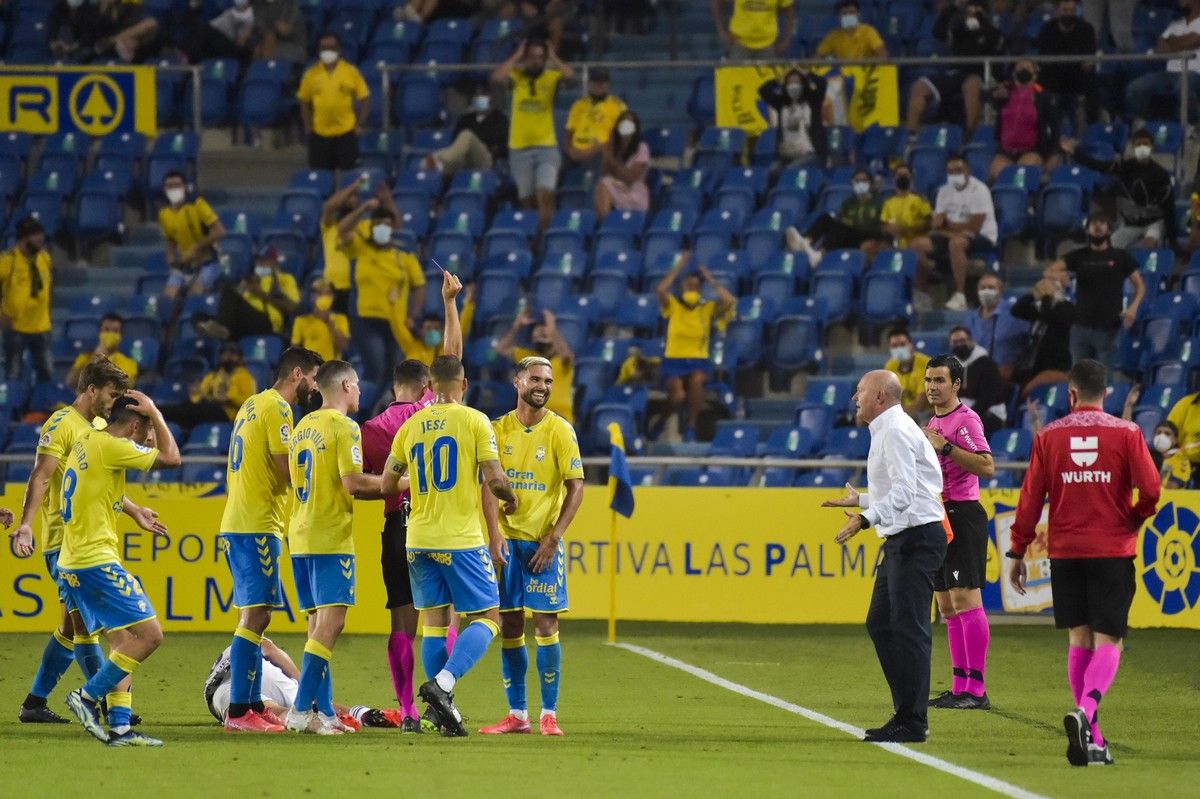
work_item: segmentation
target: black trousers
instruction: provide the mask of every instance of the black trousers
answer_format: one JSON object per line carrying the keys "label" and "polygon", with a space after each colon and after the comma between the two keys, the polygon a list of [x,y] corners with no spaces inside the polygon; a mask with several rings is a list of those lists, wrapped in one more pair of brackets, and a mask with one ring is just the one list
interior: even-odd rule
{"label": "black trousers", "polygon": [[946,552],[946,534],[940,521],[903,530],[885,539],[883,546],[884,560],[878,571],[866,622],[867,628],[892,695],[896,722],[922,731],[928,728],[927,718],[932,640],[931,611],[935,573],[941,568]]}
{"label": "black trousers", "polygon": [[822,250],[845,249],[856,249],[871,239],[869,235],[844,223],[831,215],[826,214],[821,216],[803,233],[815,246]]}

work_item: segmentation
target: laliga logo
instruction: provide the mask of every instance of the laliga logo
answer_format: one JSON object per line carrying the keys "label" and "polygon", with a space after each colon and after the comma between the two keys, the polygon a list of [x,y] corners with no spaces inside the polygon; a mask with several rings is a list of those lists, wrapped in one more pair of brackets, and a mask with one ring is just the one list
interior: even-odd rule
{"label": "laliga logo", "polygon": [[1076,465],[1084,468],[1092,466],[1098,460],[1098,436],[1070,436],[1071,459]]}
{"label": "laliga logo", "polygon": [[1145,530],[1142,540],[1143,570],[1142,580],[1147,592],[1167,616],[1196,608],[1200,601],[1200,518],[1190,509],[1167,503]]}

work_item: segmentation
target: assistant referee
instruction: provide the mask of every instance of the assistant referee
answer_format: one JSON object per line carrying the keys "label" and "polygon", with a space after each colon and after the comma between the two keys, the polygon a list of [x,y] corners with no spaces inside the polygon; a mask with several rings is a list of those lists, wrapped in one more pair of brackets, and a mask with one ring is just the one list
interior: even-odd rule
{"label": "assistant referee", "polygon": [[902,388],[895,374],[884,369],[867,373],[858,384],[854,399],[858,407],[857,420],[870,426],[871,442],[868,458],[868,494],[861,495],[847,483],[845,497],[821,503],[825,507],[862,508],[846,511],[847,522],[834,540],[841,545],[863,529],[874,526],[883,541],[884,562],[879,566],[866,625],[893,696],[894,716],[881,727],[866,730],[866,742],[924,743],[928,734],[927,716],[932,636],[930,613],[935,578],[945,558],[947,544],[941,497],[944,482],[936,454],[920,427],[905,413],[901,405]]}

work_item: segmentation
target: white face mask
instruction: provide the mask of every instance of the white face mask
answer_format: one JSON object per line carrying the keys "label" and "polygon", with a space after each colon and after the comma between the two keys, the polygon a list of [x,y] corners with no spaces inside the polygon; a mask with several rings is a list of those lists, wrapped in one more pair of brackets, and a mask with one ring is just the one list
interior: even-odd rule
{"label": "white face mask", "polygon": [[968,16],[965,21],[965,26],[967,30],[973,32],[978,30],[981,26],[980,20],[973,16]]}
{"label": "white face mask", "polygon": [[840,16],[840,24],[843,29],[849,30],[855,28],[858,24],[858,18],[857,14],[849,13]]}
{"label": "white face mask", "polygon": [[900,363],[908,362],[912,356],[909,348],[905,346],[899,346],[897,347],[891,347],[889,350],[890,357]]}
{"label": "white face mask", "polygon": [[67,0],[67,5],[72,9],[76,9],[80,8],[83,4],[83,0]]}
{"label": "white face mask", "polygon": [[273,273],[273,268],[268,265],[258,265],[254,267],[255,275],[260,278],[269,278]]}
{"label": "white face mask", "polygon": [[169,203],[173,205],[178,205],[184,202],[186,195],[186,191],[184,188],[176,187],[165,189],[165,195]]}
{"label": "white face mask", "polygon": [[247,8],[249,5],[249,0],[234,0],[234,6],[240,10]]}
{"label": "white face mask", "polygon": [[1138,145],[1133,148],[1133,152],[1136,159],[1140,161],[1144,161],[1150,158],[1153,149],[1147,145]]}
{"label": "white face mask", "polygon": [[387,244],[391,241],[392,235],[392,229],[390,225],[386,224],[377,224],[372,227],[372,235],[374,242],[382,246]]}
{"label": "white face mask", "polygon": [[1167,433],[1157,433],[1153,438],[1153,445],[1156,451],[1160,453],[1167,453],[1171,448],[1172,443],[1171,438]]}
{"label": "white face mask", "polygon": [[319,57],[323,64],[328,65],[332,65],[337,62],[339,55],[337,50],[325,49],[327,50],[320,50]]}
{"label": "white face mask", "polygon": [[626,119],[619,122],[617,126],[617,131],[619,135],[627,137],[633,135],[636,131],[636,123],[628,119]]}
{"label": "white face mask", "polygon": [[786,85],[787,95],[792,99],[799,99],[802,94],[802,87],[800,83],[790,83]]}
{"label": "white face mask", "polygon": [[864,196],[868,194],[870,190],[870,183],[866,181],[853,181],[852,187],[855,194],[859,196]]}
{"label": "white face mask", "polygon": [[967,176],[964,174],[953,174],[947,176],[948,184],[957,189],[961,189],[965,187],[967,183]]}
{"label": "white face mask", "polygon": [[472,109],[480,113],[488,111],[490,107],[490,97],[487,95],[476,95],[472,100]]}
{"label": "white face mask", "polygon": [[986,308],[990,308],[994,307],[998,304],[1000,292],[994,289],[979,289],[977,293],[981,305]]}

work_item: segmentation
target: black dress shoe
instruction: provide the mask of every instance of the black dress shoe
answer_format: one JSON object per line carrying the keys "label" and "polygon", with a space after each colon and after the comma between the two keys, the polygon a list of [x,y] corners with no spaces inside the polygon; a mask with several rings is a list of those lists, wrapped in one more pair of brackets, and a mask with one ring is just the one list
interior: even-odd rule
{"label": "black dress shoe", "polygon": [[867,730],[864,738],[864,742],[881,743],[887,742],[898,743],[924,743],[928,736],[928,731],[924,729],[915,729],[893,721],[878,730]]}
{"label": "black dress shoe", "polygon": [[878,728],[871,728],[864,730],[865,736],[869,737],[878,736],[896,724],[896,717],[894,716]]}

